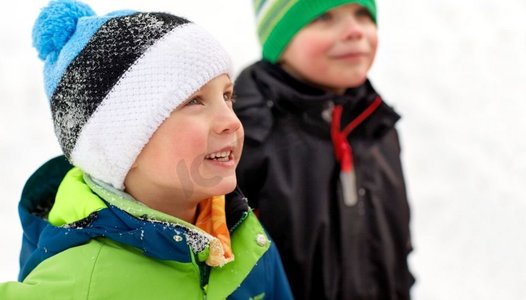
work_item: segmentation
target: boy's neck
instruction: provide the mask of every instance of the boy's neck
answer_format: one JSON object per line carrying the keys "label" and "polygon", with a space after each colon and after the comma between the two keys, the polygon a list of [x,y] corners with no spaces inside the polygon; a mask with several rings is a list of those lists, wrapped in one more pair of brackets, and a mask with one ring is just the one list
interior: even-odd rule
{"label": "boy's neck", "polygon": [[196,217],[198,209],[197,208],[197,204],[184,203],[180,203],[178,199],[174,199],[168,200],[164,198],[159,198],[152,194],[148,201],[144,201],[140,199],[138,199],[132,195],[136,200],[142,203],[148,207],[152,209],[174,217],[181,220],[191,224],[195,224]]}
{"label": "boy's neck", "polygon": [[[140,218],[147,216],[148,219],[173,223],[179,223],[184,222],[181,224],[194,224],[195,216],[191,216],[186,219],[179,217],[180,214],[176,215],[170,214],[160,210],[153,208],[138,200],[128,193],[117,189],[103,182],[93,178],[86,174],[83,174],[84,180],[93,192],[110,204],[116,206],[134,216]],[[197,204],[194,208],[194,215],[197,210]]]}

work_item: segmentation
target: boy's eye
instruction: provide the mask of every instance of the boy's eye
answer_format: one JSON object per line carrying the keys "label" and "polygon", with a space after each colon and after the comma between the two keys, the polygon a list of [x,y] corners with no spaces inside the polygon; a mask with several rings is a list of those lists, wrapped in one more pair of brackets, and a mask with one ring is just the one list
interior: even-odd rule
{"label": "boy's eye", "polygon": [[201,105],[202,103],[201,99],[199,97],[195,97],[191,99],[185,104],[188,105]]}
{"label": "boy's eye", "polygon": [[362,7],[356,11],[356,16],[359,17],[364,17],[368,18],[372,20],[373,19],[372,16],[367,8],[363,7]]}
{"label": "boy's eye", "polygon": [[322,21],[320,22],[330,21],[332,19],[332,15],[330,13],[326,12],[319,16],[315,19],[314,18],[313,22]]}
{"label": "boy's eye", "polygon": [[230,92],[225,92],[223,95],[223,97],[225,101],[229,101],[233,103],[235,103],[235,95],[234,93],[229,91]]}

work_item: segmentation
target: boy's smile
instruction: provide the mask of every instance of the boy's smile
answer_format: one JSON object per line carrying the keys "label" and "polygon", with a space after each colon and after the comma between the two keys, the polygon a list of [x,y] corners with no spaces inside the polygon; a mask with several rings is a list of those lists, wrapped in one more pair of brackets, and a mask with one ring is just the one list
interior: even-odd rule
{"label": "boy's smile", "polygon": [[234,159],[232,147],[228,147],[218,151],[205,155],[205,159],[208,160],[219,163],[217,164],[220,165],[225,165],[223,166],[228,167],[231,165],[226,163],[234,163]]}
{"label": "boy's smile", "polygon": [[328,90],[340,93],[351,87],[355,87],[363,83],[376,55],[377,43],[377,28],[367,9],[357,4],[347,4],[333,9],[320,16],[297,33],[283,53],[280,60],[282,67],[293,76],[299,79]]}
{"label": "boy's smile", "polygon": [[335,59],[338,60],[359,61],[361,59],[366,59],[367,57],[368,52],[366,51],[362,51],[351,48],[347,49],[345,49],[339,50],[329,54],[329,58]]}

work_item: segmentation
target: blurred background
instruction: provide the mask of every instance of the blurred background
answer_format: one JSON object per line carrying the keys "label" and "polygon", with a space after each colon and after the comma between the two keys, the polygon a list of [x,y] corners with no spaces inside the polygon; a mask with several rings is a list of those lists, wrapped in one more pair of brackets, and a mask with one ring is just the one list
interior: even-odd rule
{"label": "blurred background", "polygon": [[[412,211],[412,228],[414,251],[410,258],[410,264],[417,281],[412,291],[414,299],[526,299],[526,117],[526,0],[439,0],[399,1],[377,0],[380,43],[379,50],[370,78],[379,92],[403,117],[399,124],[403,153],[403,161]],[[25,180],[41,164],[60,153],[53,131],[50,111],[44,93],[42,78],[43,65],[31,45],[31,29],[41,7],[47,4],[48,0],[12,1],[0,11],[0,213],[0,281],[17,280],[18,254],[22,234],[17,215],[17,204]],[[222,42],[233,57],[237,73],[260,56],[250,0],[215,1],[211,0],[149,0],[86,0],[99,15],[122,8],[153,11],[165,11],[186,17],[205,27]]]}

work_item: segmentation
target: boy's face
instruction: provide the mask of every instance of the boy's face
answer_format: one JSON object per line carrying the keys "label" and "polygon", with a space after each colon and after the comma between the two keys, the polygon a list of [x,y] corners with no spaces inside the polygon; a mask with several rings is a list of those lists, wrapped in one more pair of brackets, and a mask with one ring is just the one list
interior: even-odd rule
{"label": "boy's face", "polygon": [[283,53],[280,60],[282,67],[294,77],[325,89],[340,93],[351,87],[356,87],[364,82],[375,57],[377,46],[377,28],[367,9],[357,4],[347,4],[330,10],[316,19],[297,33]]}
{"label": "boy's face", "polygon": [[231,192],[237,185],[235,170],[240,158],[243,142],[243,128],[232,108],[233,85],[228,75],[220,75],[209,82],[171,113],[170,117],[161,124],[137,158],[125,180],[126,191],[152,208],[177,216],[177,211],[195,206],[199,201],[214,195],[221,195]]}

